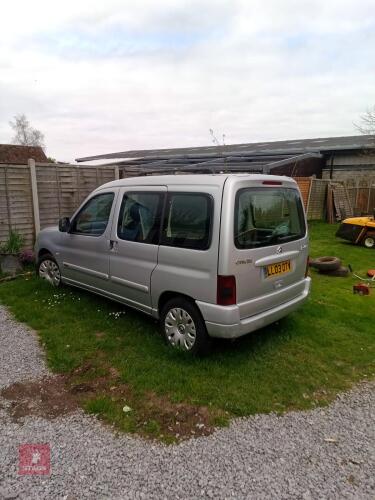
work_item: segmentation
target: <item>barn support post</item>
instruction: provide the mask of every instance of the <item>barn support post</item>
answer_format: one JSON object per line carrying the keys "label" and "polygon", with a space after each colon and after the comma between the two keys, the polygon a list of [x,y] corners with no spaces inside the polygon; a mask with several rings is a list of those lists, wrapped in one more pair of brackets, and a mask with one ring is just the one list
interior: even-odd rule
{"label": "barn support post", "polygon": [[369,182],[368,196],[367,209],[367,214],[370,215],[370,208],[371,194],[371,190],[372,188],[371,183],[371,179]]}
{"label": "barn support post", "polygon": [[357,177],[356,182],[356,188],[355,205],[355,210],[358,211],[359,194],[359,180]]}
{"label": "barn support post", "polygon": [[35,160],[29,158],[28,163],[30,171],[31,189],[33,209],[34,227],[34,233],[35,239],[40,231],[40,222],[39,203],[36,172]]}
{"label": "barn support post", "polygon": [[332,153],[330,160],[330,173],[329,177],[331,181],[333,177],[334,158],[334,154]]}

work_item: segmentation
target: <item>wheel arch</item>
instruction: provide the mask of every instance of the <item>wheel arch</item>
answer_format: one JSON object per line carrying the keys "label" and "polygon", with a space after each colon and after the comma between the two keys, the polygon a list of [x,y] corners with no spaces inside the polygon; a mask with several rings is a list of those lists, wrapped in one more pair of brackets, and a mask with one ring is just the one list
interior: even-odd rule
{"label": "wheel arch", "polygon": [[44,247],[40,248],[37,255],[38,259],[39,259],[43,256],[47,254],[53,255],[51,251]]}
{"label": "wheel arch", "polygon": [[193,303],[198,309],[200,312],[200,310],[195,300],[190,296],[179,292],[168,290],[169,291],[164,291],[160,296],[158,302],[158,310],[159,316],[164,306],[170,299],[175,298],[183,298]]}

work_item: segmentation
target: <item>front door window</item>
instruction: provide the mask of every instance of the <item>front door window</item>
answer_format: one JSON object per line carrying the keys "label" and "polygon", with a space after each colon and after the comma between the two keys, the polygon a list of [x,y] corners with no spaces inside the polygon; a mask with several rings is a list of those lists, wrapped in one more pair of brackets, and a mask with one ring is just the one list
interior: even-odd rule
{"label": "front door window", "polygon": [[114,193],[103,193],[95,196],[88,201],[74,219],[72,224],[71,233],[94,236],[99,236],[103,234],[107,226],[109,218],[114,197]]}

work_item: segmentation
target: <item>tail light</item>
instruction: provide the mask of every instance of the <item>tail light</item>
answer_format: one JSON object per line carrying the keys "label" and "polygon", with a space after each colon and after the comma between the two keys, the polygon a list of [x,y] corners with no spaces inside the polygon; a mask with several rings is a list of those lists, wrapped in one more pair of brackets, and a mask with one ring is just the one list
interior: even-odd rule
{"label": "tail light", "polygon": [[217,304],[224,306],[232,305],[236,304],[236,283],[235,276],[222,276],[218,275],[217,280]]}
{"label": "tail light", "polygon": [[309,269],[310,257],[308,256],[306,264],[305,277],[305,278],[307,277],[309,273]]}

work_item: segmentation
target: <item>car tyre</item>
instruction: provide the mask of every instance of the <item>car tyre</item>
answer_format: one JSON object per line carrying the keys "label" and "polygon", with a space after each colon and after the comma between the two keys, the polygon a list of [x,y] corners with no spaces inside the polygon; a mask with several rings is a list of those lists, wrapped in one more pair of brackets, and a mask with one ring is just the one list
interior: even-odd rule
{"label": "car tyre", "polygon": [[59,267],[57,262],[54,257],[50,254],[43,254],[39,259],[37,265],[37,275],[41,278],[45,280],[53,286],[56,287],[61,287],[61,275]]}
{"label": "car tyre", "polygon": [[169,300],[162,308],[160,316],[160,325],[162,334],[167,344],[174,348],[196,356],[201,356],[205,355],[210,351],[212,344],[212,340],[208,335],[205,323],[199,310],[195,304],[190,300],[183,297],[177,297]]}
{"label": "car tyre", "polygon": [[330,256],[323,256],[312,260],[310,264],[313,267],[317,269],[321,272],[327,272],[334,271],[340,268],[341,264],[341,260],[339,258]]}
{"label": "car tyre", "polygon": [[342,266],[332,271],[319,271],[320,274],[323,274],[327,276],[338,277],[344,277],[348,276],[349,272],[350,272],[348,267]]}

